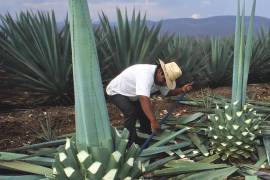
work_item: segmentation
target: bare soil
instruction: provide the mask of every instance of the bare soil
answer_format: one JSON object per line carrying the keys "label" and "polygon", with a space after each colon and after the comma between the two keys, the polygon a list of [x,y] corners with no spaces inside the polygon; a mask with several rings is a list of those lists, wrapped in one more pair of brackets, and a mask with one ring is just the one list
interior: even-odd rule
{"label": "bare soil", "polygon": [[[75,132],[75,120],[74,106],[64,107],[46,106],[31,108],[24,108],[24,106],[29,100],[30,95],[25,91],[22,96],[15,93],[11,90],[5,89],[5,93],[3,88],[0,93],[0,151],[5,151],[14,148],[23,146],[28,144],[32,144],[46,141],[50,139],[54,139],[58,136]],[[266,84],[251,84],[248,88],[248,96],[256,100],[270,102],[270,83]],[[203,88],[205,89],[195,90],[189,93],[189,97],[201,97],[209,93],[213,93],[225,96],[226,97],[230,97],[231,93],[231,87],[220,87],[215,89]],[[157,116],[161,116],[165,114],[171,103],[167,100],[162,99],[159,95],[152,98],[152,102]],[[107,106],[112,126],[122,126],[123,119],[123,115],[114,105],[107,102]],[[173,113],[178,116],[188,112],[192,108],[187,106],[182,105],[177,107],[177,110]],[[51,130],[56,134],[45,134],[47,130]],[[15,105],[21,108],[14,108]]]}

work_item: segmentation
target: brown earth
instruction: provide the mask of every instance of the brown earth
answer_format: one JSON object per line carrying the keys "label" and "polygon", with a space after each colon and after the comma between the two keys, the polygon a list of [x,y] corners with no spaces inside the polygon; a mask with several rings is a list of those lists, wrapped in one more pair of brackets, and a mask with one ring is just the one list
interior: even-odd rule
{"label": "brown earth", "polygon": [[[11,107],[9,108],[10,105],[19,104],[21,108],[30,96],[25,92],[23,97],[11,93],[13,92],[11,90],[9,94],[1,92],[0,97],[0,147],[0,151],[4,151],[10,149],[30,144],[42,142],[49,140],[54,139],[58,136],[75,132],[75,123],[74,121],[75,115],[73,106],[65,107],[39,107],[28,109],[15,109]],[[270,84],[253,84],[248,86],[248,93],[249,97],[257,100],[270,102]],[[205,94],[213,93],[229,97],[231,92],[230,87],[219,87],[221,88],[211,89],[207,88],[194,91],[189,93],[189,97],[201,97],[207,95]],[[154,96],[152,100],[157,117],[165,114],[171,102],[165,100],[158,96]],[[121,112],[113,105],[108,102],[107,104],[109,115],[112,125],[118,127],[122,125],[122,120],[123,118]],[[191,108],[191,107],[180,105],[174,114],[178,116],[188,112]],[[56,134],[45,134],[50,130]],[[1,106],[1,102],[5,104]]]}

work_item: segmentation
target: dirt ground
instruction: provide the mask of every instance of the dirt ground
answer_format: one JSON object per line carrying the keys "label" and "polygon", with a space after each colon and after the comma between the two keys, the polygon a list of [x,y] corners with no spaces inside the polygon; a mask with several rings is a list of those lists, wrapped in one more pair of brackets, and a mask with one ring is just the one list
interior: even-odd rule
{"label": "dirt ground", "polygon": [[[24,110],[22,102],[26,102],[29,95],[26,93],[24,99],[11,93],[4,96],[3,92],[0,92],[0,144],[0,151],[4,151],[30,144],[42,142],[54,139],[58,136],[75,132],[75,115],[73,106],[65,107],[38,107]],[[248,93],[249,97],[257,100],[270,102],[270,84],[251,84],[248,88]],[[201,97],[209,93],[213,93],[225,96],[226,97],[230,97],[231,92],[230,87],[219,87],[221,88],[212,89],[206,88],[192,91],[187,95],[190,97]],[[157,116],[161,116],[165,114],[171,102],[163,99],[159,96],[152,97],[152,101]],[[121,126],[122,124],[123,116],[119,110],[113,105],[108,102],[107,105],[110,119],[113,126]],[[174,113],[175,115],[179,116],[189,111],[191,107],[180,105]],[[21,101],[20,108],[13,109],[14,104],[18,104]]]}

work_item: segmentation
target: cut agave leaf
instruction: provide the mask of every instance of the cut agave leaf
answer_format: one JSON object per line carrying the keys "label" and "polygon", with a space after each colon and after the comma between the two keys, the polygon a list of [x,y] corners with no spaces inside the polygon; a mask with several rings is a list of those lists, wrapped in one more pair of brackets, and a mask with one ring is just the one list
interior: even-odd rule
{"label": "cut agave leaf", "polygon": [[270,135],[264,135],[263,137],[263,141],[266,153],[268,161],[269,166],[270,164]]}
{"label": "cut agave leaf", "polygon": [[245,180],[258,180],[258,176],[245,176]]}
{"label": "cut agave leaf", "polygon": [[153,147],[143,150],[143,152],[139,155],[142,156],[148,156],[161,153],[164,152],[170,151],[176,149],[185,147],[190,145],[192,143],[188,142],[182,142],[184,143],[180,143],[178,144],[165,146]]}
{"label": "cut agave leaf", "polygon": [[40,175],[44,175],[44,176],[52,178],[53,177],[52,170],[52,169],[45,167],[37,165],[35,165],[28,163],[17,161],[8,162],[6,161],[0,161],[0,167],[6,169],[12,169],[16,171],[20,171],[27,172]]}
{"label": "cut agave leaf", "polygon": [[157,147],[163,145],[167,143],[171,140],[175,138],[179,135],[184,133],[185,132],[191,128],[188,127],[186,127],[174,133],[169,136],[164,138],[164,139],[160,141],[155,143],[156,144],[154,144],[149,147]]}
{"label": "cut agave leaf", "polygon": [[213,162],[221,157],[217,154],[214,154],[214,155],[207,157],[206,157],[198,162],[202,163],[209,163]]}
{"label": "cut agave leaf", "polygon": [[193,174],[187,177],[183,178],[183,180],[193,180],[197,179],[206,180],[218,180],[225,179],[239,169],[235,167],[229,167],[227,168],[220,169],[216,170],[213,170],[205,171]]}
{"label": "cut agave leaf", "polygon": [[209,156],[209,153],[206,147],[202,142],[201,140],[196,133],[189,133],[187,134],[189,138],[190,138],[194,145],[198,147],[198,148],[204,156]]}
{"label": "cut agave leaf", "polygon": [[177,119],[177,124],[187,124],[194,121],[199,119],[200,118],[205,114],[203,113],[197,112],[199,113],[195,113],[191,115],[185,117],[181,117],[178,121]]}
{"label": "cut agave leaf", "polygon": [[170,168],[161,169],[163,170],[158,170],[154,171],[154,175],[157,176],[177,175],[184,173],[186,173],[200,171],[214,169],[216,169],[225,168],[229,166],[225,164],[216,164],[202,163],[192,162],[181,160],[173,160],[166,164],[165,166]]}
{"label": "cut agave leaf", "polygon": [[43,177],[45,176],[33,175],[22,175],[20,176],[0,176],[0,179],[3,180],[48,180],[50,179]]}
{"label": "cut agave leaf", "polygon": [[157,169],[161,167],[166,163],[177,158],[177,156],[170,156],[159,160],[152,163],[147,166],[146,167],[146,172],[150,172]]}

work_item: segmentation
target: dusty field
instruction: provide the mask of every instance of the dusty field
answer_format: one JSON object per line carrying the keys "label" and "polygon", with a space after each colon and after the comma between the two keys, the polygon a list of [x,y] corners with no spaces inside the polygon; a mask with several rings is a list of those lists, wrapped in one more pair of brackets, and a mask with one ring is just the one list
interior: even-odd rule
{"label": "dusty field", "polygon": [[[72,133],[75,131],[75,123],[74,121],[75,115],[73,106],[65,107],[48,107],[24,108],[24,104],[28,102],[29,96],[26,92],[23,97],[11,93],[7,94],[2,92],[0,95],[1,104],[0,102],[0,150],[3,151],[29,144],[43,142],[49,139],[53,139],[57,136]],[[249,97],[257,100],[270,102],[270,84],[261,84],[257,85],[253,84],[254,85],[249,85],[248,90]],[[230,87],[220,87],[222,88],[210,89],[206,88],[188,93],[190,97],[198,97],[203,96],[208,93],[214,93],[228,97],[230,97]],[[107,105],[111,122],[113,126],[121,126],[123,117],[120,111],[113,105],[108,102]],[[171,102],[163,99],[158,96],[151,99],[155,108],[155,111],[158,116],[162,116],[166,111]],[[187,106],[179,106],[174,113],[180,115],[188,112],[192,108]],[[44,129],[51,129],[56,134],[47,134],[42,131],[42,125]]]}

